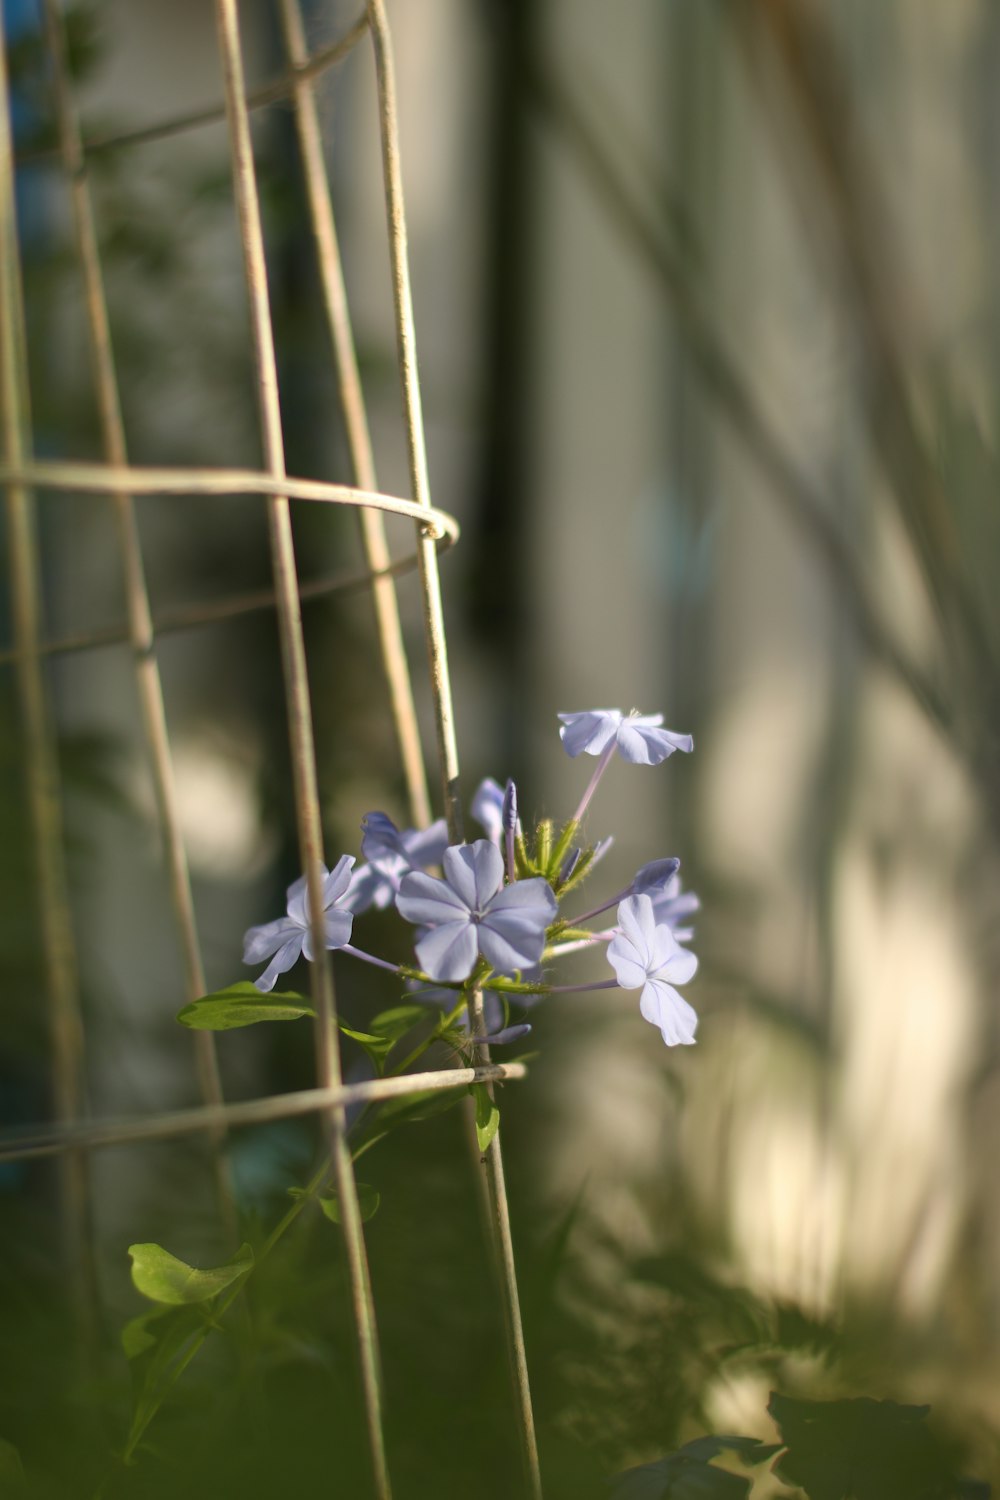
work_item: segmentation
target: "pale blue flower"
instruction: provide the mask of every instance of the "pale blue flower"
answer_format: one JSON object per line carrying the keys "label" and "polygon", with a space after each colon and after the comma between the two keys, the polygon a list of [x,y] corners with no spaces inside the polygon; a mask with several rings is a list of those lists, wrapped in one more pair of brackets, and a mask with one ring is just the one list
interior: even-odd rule
{"label": "pale blue flower", "polygon": [[579,926],[621,902],[627,897],[640,894],[647,895],[656,901],[676,880],[681,861],[675,857],[668,857],[649,862],[641,868],[627,887],[597,906],[574,918],[572,925]]}
{"label": "pale blue flower", "polygon": [[440,864],[448,842],[447,825],[441,818],[425,830],[409,829],[400,831],[388,816],[381,812],[370,812],[362,821],[362,850],[367,862],[355,871],[347,894],[342,903],[344,908],[357,914],[371,907],[383,909],[394,901],[403,876],[412,871]]}
{"label": "pale blue flower", "polygon": [[556,918],[557,902],[547,882],[538,877],[503,886],[503,860],[498,848],[487,840],[449,847],[443,857],[445,879],[440,880],[418,871],[404,876],[395,904],[405,919],[424,929],[415,946],[420,967],[433,979],[459,983],[470,975],[480,953],[499,974],[511,975],[541,962],[547,926]]}
{"label": "pale blue flower", "polygon": [[680,860],[674,856],[649,862],[638,871],[632,882],[627,894],[634,895],[646,894],[655,900],[677,879],[677,873],[680,867]]}
{"label": "pale blue flower", "polygon": [[698,1016],[673,986],[691,980],[698,968],[697,957],[681,947],[668,926],[656,922],[651,897],[637,894],[624,900],[618,908],[618,931],[608,946],[608,958],[623,989],[641,988],[640,1011],[645,1019],[658,1026],[667,1045],[694,1044]]}
{"label": "pale blue flower", "polygon": [[471,815],[479,824],[491,842],[500,845],[503,831],[503,807],[505,795],[505,789],[491,777],[486,777],[478,786],[471,802]]}
{"label": "pale blue flower", "polygon": [[575,758],[581,754],[600,755],[613,746],[629,763],[657,765],[677,750],[688,752],[694,749],[691,735],[680,734],[663,728],[663,714],[641,715],[634,711],[626,717],[619,709],[603,709],[576,713],[560,713],[560,737],[568,754]]}
{"label": "pale blue flower", "polygon": [[695,935],[689,919],[700,909],[700,900],[694,892],[682,892],[680,876],[675,873],[657,892],[648,891],[652,901],[655,921],[670,928],[678,942],[690,942]]}
{"label": "pale blue flower", "polygon": [[[271,962],[254,983],[263,993],[272,990],[280,973],[289,971],[302,953],[310,962],[313,957],[306,877],[302,876],[287,888],[287,916],[247,930],[244,940],[243,963],[256,964],[271,956]],[[344,855],[330,873],[322,864],[325,948],[336,949],[348,944],[352,933],[353,913],[344,908],[344,898],[350,884],[354,856]]]}

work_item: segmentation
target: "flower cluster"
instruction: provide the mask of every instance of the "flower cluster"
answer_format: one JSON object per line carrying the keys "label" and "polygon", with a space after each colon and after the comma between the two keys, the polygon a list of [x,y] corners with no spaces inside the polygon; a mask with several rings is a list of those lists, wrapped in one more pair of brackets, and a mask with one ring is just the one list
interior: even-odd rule
{"label": "flower cluster", "polygon": [[[660,1030],[666,1045],[693,1044],[698,1017],[675,987],[694,977],[698,959],[682,945],[694,936],[690,921],[699,904],[696,896],[681,889],[677,858],[658,858],[643,866],[625,889],[579,916],[562,917],[561,903],[586,878],[610,845],[610,838],[587,844],[582,833],[583,819],[606,768],[616,753],[631,764],[658,765],[676,751],[691,752],[692,738],[663,728],[663,717],[608,709],[559,715],[561,740],[569,756],[597,756],[597,765],[572,817],[561,828],[544,819],[528,838],[519,819],[515,784],[484,780],[476,791],[471,811],[487,837],[450,846],[443,819],[424,830],[400,830],[384,813],[372,812],[364,819],[361,847],[365,863],[355,870],[353,856],[344,855],[331,872],[322,869],[325,946],[393,970],[425,997],[445,1006],[469,1029],[472,991],[484,994],[487,1034],[476,1041],[511,1041],[527,1033],[527,1024],[509,1025],[509,1004],[529,1005],[545,994],[604,988],[640,990],[640,1013]],[[314,957],[305,877],[289,887],[286,917],[249,930],[244,941],[244,962],[270,961],[255,983],[265,993],[301,956]],[[415,930],[416,967],[393,966],[350,945],[355,917],[366,910],[392,905]],[[552,985],[546,977],[547,965],[561,956],[602,945],[615,978],[592,983]],[[590,922],[615,908],[614,925],[595,929]]]}

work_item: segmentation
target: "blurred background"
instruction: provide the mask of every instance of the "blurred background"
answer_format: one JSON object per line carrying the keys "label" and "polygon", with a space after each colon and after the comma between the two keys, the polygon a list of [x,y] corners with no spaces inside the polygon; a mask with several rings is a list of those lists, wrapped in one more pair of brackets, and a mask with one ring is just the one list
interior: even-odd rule
{"label": "blurred background", "polygon": [[[999,11],[989,0],[626,0],[395,0],[394,30],[416,322],[434,504],[457,516],[464,535],[441,565],[467,805],[481,776],[516,777],[523,816],[569,817],[592,768],[561,751],[556,712],[607,706],[660,712],[697,747],[656,770],[612,764],[590,813],[590,833],[616,842],[586,894],[619,890],[643,861],[673,853],[699,897],[698,1047],[668,1053],[629,993],[558,996],[533,1012],[529,1079],[503,1092],[503,1126],[543,1457],[555,1496],[600,1493],[600,1478],[713,1429],[769,1437],[768,1391],[930,1403],[981,1478],[1000,1477],[1000,1255],[997,889],[1000,846]],[[94,0],[67,12],[133,463],[258,467],[253,362],[223,121],[118,148],[100,141],[222,98],[213,16],[201,0]],[[196,1103],[189,1035],[173,1022],[183,996],[128,648],[53,657],[46,673],[57,721],[90,1110],[100,1118]],[[491,1275],[458,1118],[449,1114],[394,1137],[365,1162],[383,1205],[367,1229],[389,1387],[390,1449],[401,1495],[517,1494],[517,1456]],[[137,1307],[124,1246],[153,1239],[204,1265],[226,1258],[204,1147],[192,1142],[95,1153],[91,1195],[106,1347],[101,1424],[80,1384],[59,1290],[66,1278],[51,1165],[0,1165],[4,1280],[0,1424],[46,1495],[68,1495],[127,1421],[127,1372],[114,1340]],[[277,915],[297,868],[276,622],[268,612],[162,637],[159,655],[209,988],[240,980],[242,931]],[[329,1441],[335,1494],[365,1493],[337,1232],[318,1222],[275,1271],[273,1364],[234,1384],[225,1349],[194,1369],[132,1494],[250,1493],[320,1472]],[[52,152],[52,114],[36,0],[6,0],[36,452],[92,460],[101,453],[66,183]],[[364,41],[321,82],[322,121],[381,489],[408,495],[371,50]],[[289,472],[345,481],[349,472],[288,103],[255,112]],[[368,596],[354,591],[306,606],[328,859],[358,851],[360,817],[374,807],[408,821]],[[11,1128],[49,1118],[49,1049],[14,684],[7,657],[3,743],[1,1115]],[[264,501],[169,498],[138,503],[154,613],[268,586]],[[120,560],[107,501],[47,494],[39,505],[46,637],[116,625],[125,617]],[[294,1123],[239,1134],[231,1147],[244,1212],[268,1226],[312,1166],[313,1127]],[[223,1085],[232,1100],[312,1083],[311,1037],[303,1023],[221,1037]],[[360,566],[354,517],[305,504],[294,509],[300,577]],[[242,0],[241,21],[251,88],[285,69],[275,6]],[[417,581],[398,585],[437,814],[440,810]],[[384,985],[338,959],[338,1001],[356,1022],[393,999]],[[313,51],[342,35],[360,7],[316,0],[306,8]],[[365,918],[364,945],[403,960],[406,935],[392,916]]]}

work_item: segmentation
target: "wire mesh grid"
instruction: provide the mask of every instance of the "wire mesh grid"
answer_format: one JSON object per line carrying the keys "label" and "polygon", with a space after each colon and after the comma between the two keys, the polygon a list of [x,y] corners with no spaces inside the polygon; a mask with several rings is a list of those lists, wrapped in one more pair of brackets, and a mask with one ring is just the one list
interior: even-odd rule
{"label": "wire mesh grid", "polygon": [[[438,553],[458,539],[455,521],[431,505],[410,290],[391,36],[383,0],[372,0],[340,39],[310,56],[299,0],[278,0],[288,68],[280,78],[251,93],[246,88],[237,0],[214,0],[225,102],[128,132],[85,140],[80,129],[59,0],[43,0],[44,26],[59,158],[71,192],[75,243],[84,286],[93,384],[98,403],[103,463],[37,462],[33,452],[24,303],[16,219],[15,158],[4,47],[0,44],[0,368],[13,646],[0,654],[17,677],[47,979],[54,1125],[0,1138],[0,1161],[55,1155],[61,1162],[61,1203],[67,1242],[78,1247],[77,1300],[84,1327],[96,1308],[96,1283],[89,1251],[88,1151],[203,1132],[213,1143],[220,1213],[229,1230],[235,1228],[235,1207],[223,1147],[227,1129],[314,1112],[323,1116],[340,1205],[374,1489],[379,1498],[391,1493],[384,1438],[376,1316],[353,1166],[345,1134],[345,1109],[350,1103],[522,1078],[523,1064],[495,1065],[480,1043],[474,1065],[345,1085],[341,1074],[333,971],[324,945],[321,819],[301,612],[304,599],[340,590],[370,588],[412,822],[427,825],[430,802],[395,591],[395,576],[419,568],[443,798],[451,842],[462,839],[458,765],[438,571]],[[194,1059],[202,1107],[139,1119],[87,1120],[82,1090],[84,1038],[66,871],[54,724],[45,675],[45,659],[127,642],[131,651],[188,1002],[204,994],[205,981],[156,651],[158,635],[272,607],[276,612],[281,649],[300,864],[306,876],[314,962],[316,1088],[227,1105],[223,1098],[213,1035],[196,1031]],[[91,154],[165,136],[225,118],[255,358],[262,468],[258,471],[130,466],[88,170]],[[355,351],[314,89],[317,78],[367,38],[375,63],[398,359],[412,499],[380,492]],[[291,99],[326,320],[347,437],[353,485],[294,478],[286,470],[258,185],[250,134],[250,110]],[[151,495],[266,496],[273,588],[152,615],[136,516],[136,498]],[[34,492],[106,495],[114,513],[128,619],[122,627],[48,637],[42,613]],[[500,1144],[496,1134],[483,1157],[483,1205],[494,1245],[529,1495],[541,1492]],[[288,505],[293,499],[356,509],[367,567],[363,573],[327,577],[299,586]],[[392,560],[383,523],[384,512],[411,518],[417,535],[412,555]],[[481,1032],[481,997],[472,997],[473,1032]]]}

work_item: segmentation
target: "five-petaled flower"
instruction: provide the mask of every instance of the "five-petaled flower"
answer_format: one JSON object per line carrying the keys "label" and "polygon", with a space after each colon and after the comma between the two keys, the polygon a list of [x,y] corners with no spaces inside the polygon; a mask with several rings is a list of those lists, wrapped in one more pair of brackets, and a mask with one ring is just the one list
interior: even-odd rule
{"label": "five-petaled flower", "polygon": [[[244,938],[243,963],[256,964],[271,956],[271,962],[254,983],[263,993],[272,990],[279,974],[291,969],[301,954],[311,961],[313,957],[306,876],[302,876],[287,888],[287,915],[274,921],[250,928]],[[343,908],[343,899],[350,885],[354,856],[343,855],[331,872],[320,864],[323,886],[325,948],[332,949],[343,947],[350,941],[354,913]]]}
{"label": "five-petaled flower", "polygon": [[608,946],[608,958],[623,989],[641,988],[640,1011],[645,1019],[658,1026],[667,1045],[694,1044],[698,1016],[673,986],[691,979],[699,965],[696,956],[681,947],[668,926],[656,922],[652,899],[645,895],[636,895],[622,901],[618,908],[618,931]]}
{"label": "five-petaled flower", "polygon": [[375,811],[367,814],[362,821],[362,852],[368,862],[353,872],[348,892],[341,903],[343,908],[358,914],[372,907],[383,909],[394,900],[403,877],[411,871],[439,865],[448,842],[447,826],[444,819],[439,819],[426,830],[410,829],[400,831],[386,814]]}
{"label": "five-petaled flower", "polygon": [[568,754],[575,758],[581,754],[600,755],[615,748],[628,763],[656,765],[678,750],[689,752],[694,748],[691,735],[681,734],[663,728],[663,714],[641,715],[634,711],[626,717],[619,709],[602,709],[575,713],[560,713],[560,737]]}
{"label": "five-petaled flower", "polygon": [[556,916],[557,902],[546,880],[536,877],[503,886],[504,864],[498,847],[486,840],[449,847],[443,857],[445,879],[440,880],[418,871],[403,877],[396,903],[402,917],[425,930],[415,945],[422,970],[435,980],[460,983],[470,976],[480,953],[499,974],[511,975],[540,963],[547,929]]}

